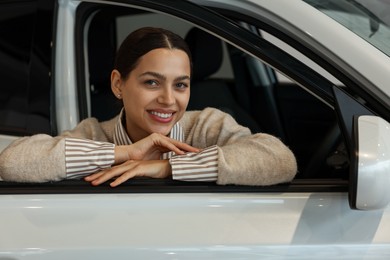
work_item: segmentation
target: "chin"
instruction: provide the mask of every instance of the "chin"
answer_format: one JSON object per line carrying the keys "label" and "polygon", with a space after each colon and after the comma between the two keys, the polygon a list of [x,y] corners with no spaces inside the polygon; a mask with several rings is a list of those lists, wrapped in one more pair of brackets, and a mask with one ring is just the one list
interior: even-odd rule
{"label": "chin", "polygon": [[171,127],[166,127],[162,128],[160,127],[156,128],[152,128],[151,134],[152,133],[156,133],[166,136],[168,136],[173,126]]}

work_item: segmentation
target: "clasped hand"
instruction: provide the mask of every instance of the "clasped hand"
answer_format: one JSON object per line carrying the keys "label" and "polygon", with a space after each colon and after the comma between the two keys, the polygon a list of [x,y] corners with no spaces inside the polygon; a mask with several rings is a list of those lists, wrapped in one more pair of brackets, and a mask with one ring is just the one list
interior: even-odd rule
{"label": "clasped hand", "polygon": [[101,184],[115,177],[115,180],[109,184],[111,187],[115,187],[128,180],[137,176],[156,178],[168,178],[171,174],[171,167],[168,160],[164,160],[160,159],[162,154],[171,151],[179,155],[184,154],[187,152],[199,152],[200,150],[189,145],[159,134],[153,133],[147,137],[131,145],[117,146],[115,148],[115,162],[114,166],[91,175],[85,177],[85,180],[96,186]]}

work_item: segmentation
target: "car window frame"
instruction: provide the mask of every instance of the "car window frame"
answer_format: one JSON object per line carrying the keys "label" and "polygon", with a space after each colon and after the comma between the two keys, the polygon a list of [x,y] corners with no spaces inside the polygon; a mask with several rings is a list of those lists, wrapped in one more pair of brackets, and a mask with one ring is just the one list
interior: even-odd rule
{"label": "car window frame", "polygon": [[183,193],[230,193],[234,194],[247,193],[270,193],[274,194],[289,193],[327,193],[331,192],[344,193],[348,192],[349,185],[347,180],[341,179],[295,179],[291,182],[268,186],[221,185],[211,182],[186,182],[167,179],[133,179],[129,180],[117,187],[113,188],[107,183],[97,186],[93,186],[89,183],[83,180],[64,180],[56,182],[34,183],[20,183],[0,181],[0,195],[35,194],[105,194],[105,193],[116,194],[120,193],[133,194],[166,193],[178,194]]}

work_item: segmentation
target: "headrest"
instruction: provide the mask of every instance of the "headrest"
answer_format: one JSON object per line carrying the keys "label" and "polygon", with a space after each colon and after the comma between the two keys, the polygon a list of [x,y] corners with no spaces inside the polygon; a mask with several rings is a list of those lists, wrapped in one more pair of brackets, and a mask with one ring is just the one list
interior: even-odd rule
{"label": "headrest", "polygon": [[193,27],[186,35],[185,39],[190,49],[192,56],[193,65],[193,69],[192,80],[199,80],[204,79],[218,71],[222,63],[222,41],[214,36],[200,29]]}

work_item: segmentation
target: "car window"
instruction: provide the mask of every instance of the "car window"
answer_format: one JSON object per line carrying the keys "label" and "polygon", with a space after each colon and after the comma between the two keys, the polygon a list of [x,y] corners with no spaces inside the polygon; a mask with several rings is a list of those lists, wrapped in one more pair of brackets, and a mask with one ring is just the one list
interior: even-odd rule
{"label": "car window", "polygon": [[46,1],[47,3],[35,1],[21,1],[21,2],[0,2],[0,77],[2,81],[1,85],[0,106],[0,134],[15,135],[29,135],[37,133],[49,133],[52,131],[50,121],[50,82],[51,60],[51,37],[52,15],[53,1]]}
{"label": "car window", "polygon": [[[334,109],[290,79],[288,81],[282,80],[279,76],[283,74],[267,66],[260,60],[246,54],[241,50],[222,40],[218,39],[222,46],[223,58],[218,70],[200,79],[195,78],[191,84],[191,97],[188,110],[201,109],[208,106],[216,107],[232,115],[239,123],[248,127],[254,132],[266,132],[280,137],[294,152],[298,160],[301,174],[297,178],[337,178],[341,176],[345,177],[348,163]],[[88,28],[88,40],[86,44],[88,51],[88,64],[90,85],[86,86],[90,96],[90,115],[101,120],[106,120],[114,116],[119,112],[120,106],[111,92],[109,77],[115,52],[119,44],[127,34],[137,28],[144,26],[161,26],[174,31],[186,39],[190,31],[196,31],[205,34],[206,39],[213,36],[207,32],[191,24],[165,14],[132,9],[120,12],[114,12],[108,9],[101,9],[94,13]],[[199,45],[193,50],[207,57],[206,62],[213,62],[213,55],[215,51],[207,52],[207,48],[217,48],[208,41],[209,44]],[[323,73],[335,83],[341,84],[336,78],[322,69]],[[196,71],[197,66],[205,66],[205,64],[194,65]],[[276,45],[284,42],[279,40]],[[315,63],[311,61],[310,66]]]}
{"label": "car window", "polygon": [[[311,177],[322,178],[348,177],[349,159],[336,114],[335,107],[321,99],[304,86],[298,83],[282,72],[269,66],[260,60],[248,56],[244,59],[258,70],[249,70],[250,77],[258,79],[249,86],[255,89],[250,96],[259,112],[258,121],[264,121],[263,125],[269,126],[268,131],[282,138],[293,150],[297,158],[300,170],[296,178],[307,178]],[[325,69],[315,61],[283,40],[261,28],[240,21],[241,24],[266,40],[289,54],[315,71],[334,85],[344,88],[345,86],[340,80]],[[268,75],[268,80],[264,78],[264,74]]]}
{"label": "car window", "polygon": [[[136,28],[147,25],[156,26],[165,26],[181,35],[192,44],[195,39],[186,38],[192,31],[210,40],[198,42],[207,46],[193,49],[202,52],[210,48],[203,57],[209,62],[215,62],[213,58],[215,46],[221,49],[223,59],[217,70],[195,80],[191,84],[191,102],[188,109],[201,109],[207,106],[214,106],[230,114],[241,124],[248,127],[254,132],[264,132],[274,134],[283,140],[293,151],[298,159],[300,173],[297,179],[325,178],[332,179],[337,178],[336,182],[341,191],[345,191],[344,168],[338,168],[333,165],[324,165],[333,153],[337,153],[340,135],[333,108],[302,88],[296,81],[276,82],[276,71],[265,64],[262,60],[255,58],[222,37],[215,37],[207,27],[203,28],[162,12],[153,12],[149,9],[125,8],[98,4],[82,3],[77,7],[76,28],[76,47],[77,84],[81,119],[92,116],[102,121],[112,118],[119,112],[120,107],[110,90],[110,74],[116,50],[124,35]],[[147,180],[139,180],[127,183],[116,192],[128,192],[129,186],[136,185],[135,192],[154,190],[158,187],[166,185],[171,186],[170,193],[183,189],[194,191],[254,191],[265,190],[270,191],[295,190],[284,183],[275,187],[218,187],[213,183],[189,184],[166,180],[159,181]],[[65,190],[78,193],[90,186],[83,181],[69,180],[54,184],[17,184],[9,186],[5,193],[12,193],[13,187],[29,190],[35,187],[44,192],[53,193],[58,188],[66,186]],[[320,147],[327,144],[327,136],[332,134],[335,129],[336,137],[332,148]],[[108,187],[102,186],[99,191],[106,192]],[[312,170],[309,175],[304,174],[310,166]],[[98,190],[92,187],[84,192],[87,192]],[[211,40],[217,44],[209,47]],[[200,62],[197,66],[202,67],[206,64]],[[314,190],[319,186],[310,184]],[[339,176],[344,176],[340,183]],[[322,183],[320,188],[326,187]]]}
{"label": "car window", "polygon": [[[248,69],[246,73],[252,81],[246,83],[246,87],[251,88],[246,99],[250,100],[251,108],[256,110],[257,120],[261,125],[266,126],[267,131],[281,138],[294,152],[297,158],[299,168],[299,172],[296,178],[348,178],[349,156],[345,141],[342,132],[342,128],[337,119],[336,110],[333,102],[329,102],[312,92],[313,88],[308,85],[304,85],[294,80],[287,74],[268,65],[263,61],[242,53],[240,58],[246,60],[241,64],[247,64]],[[288,37],[279,37],[279,32],[275,34],[268,26],[264,28],[259,25],[255,26],[242,20],[242,15],[235,16],[231,11],[218,10],[218,11],[236,21],[244,27],[256,34],[295,58],[309,69],[316,71],[329,84],[346,89],[346,85],[338,75],[331,72],[313,59],[313,53],[308,54],[297,49],[287,41]],[[294,66],[293,62],[289,66]]]}

